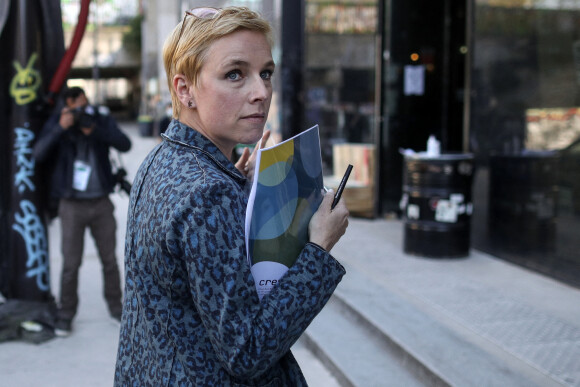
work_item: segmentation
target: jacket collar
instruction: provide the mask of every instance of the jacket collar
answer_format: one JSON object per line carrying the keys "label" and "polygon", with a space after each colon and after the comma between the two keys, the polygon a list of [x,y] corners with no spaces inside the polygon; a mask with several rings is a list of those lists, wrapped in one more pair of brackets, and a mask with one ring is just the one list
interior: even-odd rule
{"label": "jacket collar", "polygon": [[173,119],[165,132],[161,135],[167,141],[198,150],[204,153],[221,169],[226,173],[231,176],[242,185],[246,183],[246,179],[234,165],[211,141],[196,130],[182,123],[176,119]]}

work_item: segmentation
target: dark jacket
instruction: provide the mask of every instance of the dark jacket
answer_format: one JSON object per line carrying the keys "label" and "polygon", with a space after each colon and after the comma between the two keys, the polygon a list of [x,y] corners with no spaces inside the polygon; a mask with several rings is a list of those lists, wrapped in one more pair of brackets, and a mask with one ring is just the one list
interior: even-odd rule
{"label": "dark jacket", "polygon": [[305,386],[306,382],[290,349],[327,302],[345,272],[343,267],[327,252],[312,244],[307,244],[294,264],[271,292],[259,300],[246,255],[244,232],[245,213],[248,198],[244,188],[246,180],[235,167],[210,141],[194,130],[174,120],[167,129],[164,141],[150,153],[138,171],[131,193],[126,241],[124,306],[115,376],[115,386]]}
{"label": "dark jacket", "polygon": [[99,180],[104,183],[106,192],[112,192],[115,184],[109,157],[109,148],[112,147],[122,152],[128,151],[131,146],[131,141],[120,129],[113,118],[108,115],[102,114],[96,114],[96,127],[90,135],[86,136],[77,129],[71,128],[64,130],[59,124],[60,113],[54,115],[46,122],[34,147],[34,156],[37,162],[47,164],[50,175],[50,196],[54,198],[71,198],[73,194],[72,182],[73,178],[73,167],[76,156],[76,144],[82,136],[87,138],[96,156],[98,167],[96,171],[99,175]]}

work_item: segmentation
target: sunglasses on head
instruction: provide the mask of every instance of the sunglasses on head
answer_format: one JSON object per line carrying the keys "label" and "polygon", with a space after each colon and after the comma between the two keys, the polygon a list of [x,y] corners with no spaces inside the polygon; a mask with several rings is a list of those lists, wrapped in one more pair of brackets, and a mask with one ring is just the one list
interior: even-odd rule
{"label": "sunglasses on head", "polygon": [[221,10],[222,9],[210,7],[198,7],[200,8],[195,8],[188,10],[184,11],[186,16],[188,15],[203,19],[206,19],[215,17]]}
{"label": "sunglasses on head", "polygon": [[184,19],[183,19],[179,35],[176,43],[176,47],[180,40],[183,32],[184,24],[185,26],[187,16],[190,16],[201,19],[212,19],[220,13],[221,9],[217,8],[209,7],[198,7],[200,8],[195,8],[185,11]]}

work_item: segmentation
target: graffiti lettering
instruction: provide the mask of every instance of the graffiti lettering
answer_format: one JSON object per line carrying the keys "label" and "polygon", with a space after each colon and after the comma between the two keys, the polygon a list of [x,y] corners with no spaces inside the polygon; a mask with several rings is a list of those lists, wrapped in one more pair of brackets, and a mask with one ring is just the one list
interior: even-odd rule
{"label": "graffiti lettering", "polygon": [[15,133],[16,133],[15,148],[16,163],[18,170],[15,175],[15,184],[18,188],[18,192],[22,193],[27,189],[33,192],[35,191],[35,185],[31,178],[34,176],[34,172],[35,162],[31,155],[32,151],[31,144],[35,136],[33,131],[23,128],[16,128]]}
{"label": "graffiti lettering", "polygon": [[19,203],[23,214],[15,213],[15,223],[12,227],[21,235],[25,242],[28,258],[26,263],[27,271],[26,276],[29,278],[36,278],[36,284],[41,291],[50,291],[48,252],[48,245],[45,228],[41,220],[33,203],[27,200],[23,200]]}
{"label": "graffiti lettering", "polygon": [[33,53],[30,58],[27,65],[23,68],[18,62],[14,61],[13,63],[16,73],[10,84],[10,94],[18,105],[24,105],[34,101],[37,97],[37,91],[42,83],[42,79],[40,73],[32,67],[37,60],[37,54]]}

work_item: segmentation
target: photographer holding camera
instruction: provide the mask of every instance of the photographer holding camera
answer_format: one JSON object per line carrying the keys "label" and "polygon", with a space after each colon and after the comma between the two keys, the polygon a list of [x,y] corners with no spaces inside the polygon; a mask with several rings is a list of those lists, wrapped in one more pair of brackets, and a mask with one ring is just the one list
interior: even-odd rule
{"label": "photographer holding camera", "polygon": [[59,304],[55,326],[55,333],[60,336],[65,336],[71,333],[72,321],[76,314],[78,305],[78,276],[83,254],[85,228],[89,228],[96,245],[103,269],[104,285],[104,294],[111,316],[120,321],[122,307],[121,302],[122,296],[119,271],[115,253],[116,245],[116,222],[114,216],[114,207],[109,197],[117,183],[125,180],[112,172],[109,151],[111,146],[121,152],[127,152],[131,146],[130,139],[122,132],[113,118],[107,114],[102,114],[97,107],[90,105],[83,89],[75,86],[66,90],[63,96],[66,106],[46,122],[34,147],[34,155],[37,162],[46,164],[50,172],[50,197],[58,200],[58,216],[60,217],[62,234],[61,247],[63,258]]}

